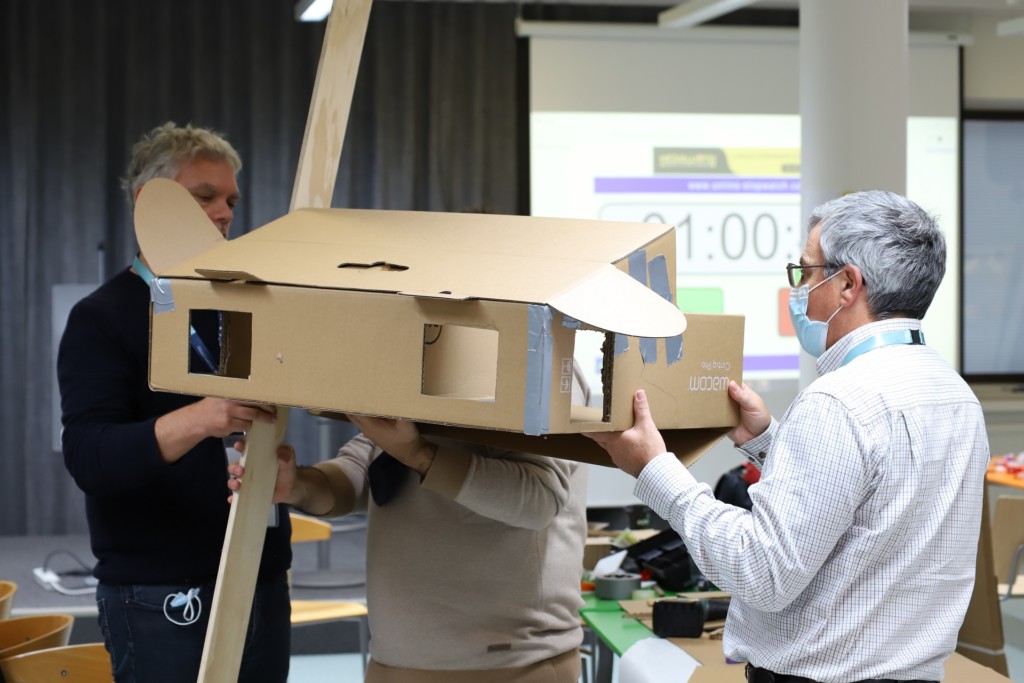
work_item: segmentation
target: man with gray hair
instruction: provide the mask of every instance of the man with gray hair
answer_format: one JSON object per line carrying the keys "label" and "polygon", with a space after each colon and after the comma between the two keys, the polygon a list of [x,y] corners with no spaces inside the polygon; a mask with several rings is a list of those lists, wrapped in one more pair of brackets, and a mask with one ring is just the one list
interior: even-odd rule
{"label": "man with gray hair", "polygon": [[[199,398],[151,391],[148,385],[150,280],[154,279],[144,253],[138,254],[132,264],[77,304],[71,311],[59,349],[58,374],[62,405],[64,464],[86,496],[86,512],[96,564],[98,618],[117,683],[193,683],[197,678],[229,510],[224,498],[227,462],[222,437],[248,429],[255,420],[272,422],[274,413],[267,407],[213,398]],[[132,207],[144,183],[155,177],[172,178],[187,188],[225,238],[239,197],[236,176],[242,165],[237,153],[223,137],[208,129],[167,123],[151,130],[135,145],[123,186]],[[291,559],[288,516],[283,514],[277,527],[268,528],[239,681],[286,683],[289,660],[290,606],[286,575]],[[214,311],[194,311],[192,317],[190,367],[193,372],[218,373],[220,362],[220,320]]]}
{"label": "man with gray hair", "polygon": [[733,595],[724,637],[724,655],[747,663],[746,678],[750,682],[845,683],[868,681],[937,681],[943,678],[943,661],[952,653],[973,589],[985,470],[990,453],[980,404],[963,380],[926,343],[921,323],[945,272],[945,241],[934,220],[913,202],[887,191],[850,193],[814,209],[800,264],[789,264],[790,313],[801,347],[816,358],[820,377],[798,395],[780,422],[771,417],[762,399],[746,385],[730,384],[729,395],[740,404],[740,423],[728,436],[763,470],[760,482],[749,487],[752,511],[715,501],[708,486],[697,481],[666,448],[641,390],[634,397],[635,426],[625,432],[589,435],[606,449],[620,468],[638,478],[635,494],[680,533],[697,565],[715,584]]}

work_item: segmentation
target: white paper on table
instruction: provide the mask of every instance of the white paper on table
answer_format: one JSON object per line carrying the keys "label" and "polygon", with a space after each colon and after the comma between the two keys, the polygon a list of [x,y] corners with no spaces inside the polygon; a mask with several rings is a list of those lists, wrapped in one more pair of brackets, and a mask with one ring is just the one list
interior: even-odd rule
{"label": "white paper on table", "polygon": [[601,576],[606,576],[614,573],[618,571],[627,554],[627,550],[622,550],[603,558],[597,562],[594,568],[591,572],[591,576],[595,578]]}
{"label": "white paper on table", "polygon": [[668,640],[652,637],[637,642],[626,651],[620,659],[618,670],[618,679],[620,683],[682,683],[688,681],[700,663],[679,647]]}

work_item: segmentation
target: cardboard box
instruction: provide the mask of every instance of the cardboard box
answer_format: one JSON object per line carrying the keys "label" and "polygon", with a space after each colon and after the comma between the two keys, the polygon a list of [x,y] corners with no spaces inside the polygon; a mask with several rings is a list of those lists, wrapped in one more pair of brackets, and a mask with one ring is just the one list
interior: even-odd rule
{"label": "cardboard box", "polygon": [[[138,241],[154,273],[149,382],[154,389],[300,407],[328,414],[340,412],[401,417],[423,422],[425,431],[608,465],[606,454],[579,432],[621,430],[632,425],[632,391],[646,388],[655,418],[681,456],[697,457],[738,421],[738,411],[727,395],[728,380],[741,380],[743,319],[733,316],[684,316],[675,305],[675,230],[665,225],[469,214],[325,209],[300,209],[230,242],[223,239],[185,189],[168,179],[147,182],[138,199],[135,220]],[[578,333],[603,334],[604,374],[601,406],[572,405],[572,355]],[[215,375],[189,366],[188,337],[192,311],[221,311],[225,336],[220,367]]]}
{"label": "cardboard box", "polygon": [[996,591],[997,587],[996,573],[993,567],[993,548],[989,514],[988,492],[986,485],[983,495],[982,515],[976,564],[975,585],[965,618],[958,635],[957,652],[963,656],[1004,675],[1009,675],[1005,654],[1003,626],[1000,605]]}
{"label": "cardboard box", "polygon": [[588,571],[593,570],[598,561],[610,554],[614,549],[611,538],[605,537],[588,537],[585,541],[583,560],[583,568]]}
{"label": "cardboard box", "polygon": [[[992,530],[993,561],[998,583],[1002,585],[1018,581],[1019,576],[1010,576],[1013,560],[1018,548],[1024,544],[1024,497],[1018,495],[1010,496],[1002,495],[997,498]],[[1017,567],[1018,575],[1024,568],[1024,563]]]}

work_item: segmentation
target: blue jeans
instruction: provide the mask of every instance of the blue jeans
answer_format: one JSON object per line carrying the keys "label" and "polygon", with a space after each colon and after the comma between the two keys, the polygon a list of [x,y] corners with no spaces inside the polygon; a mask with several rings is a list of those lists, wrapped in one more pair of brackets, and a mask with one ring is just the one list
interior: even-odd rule
{"label": "blue jeans", "polygon": [[[214,583],[199,586],[198,601],[172,607],[168,596],[189,592],[188,586],[162,585],[113,585],[100,583],[97,589],[99,624],[107,649],[110,654],[116,683],[193,683],[197,680],[213,597]],[[286,576],[282,575],[257,583],[245,642],[238,683],[287,683],[290,652],[290,599]]]}

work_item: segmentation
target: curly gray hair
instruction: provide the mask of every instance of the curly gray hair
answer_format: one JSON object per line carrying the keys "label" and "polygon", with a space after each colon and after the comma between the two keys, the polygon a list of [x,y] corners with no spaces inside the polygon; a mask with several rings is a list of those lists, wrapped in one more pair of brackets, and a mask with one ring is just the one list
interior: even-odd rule
{"label": "curly gray hair", "polygon": [[174,179],[183,163],[199,157],[212,160],[228,162],[236,174],[242,169],[242,162],[237,152],[221,134],[207,128],[195,127],[190,124],[180,127],[170,121],[154,128],[143,136],[132,148],[132,156],[121,184],[127,195],[129,206],[134,211],[134,199],[138,189],[148,180],[158,177]]}

